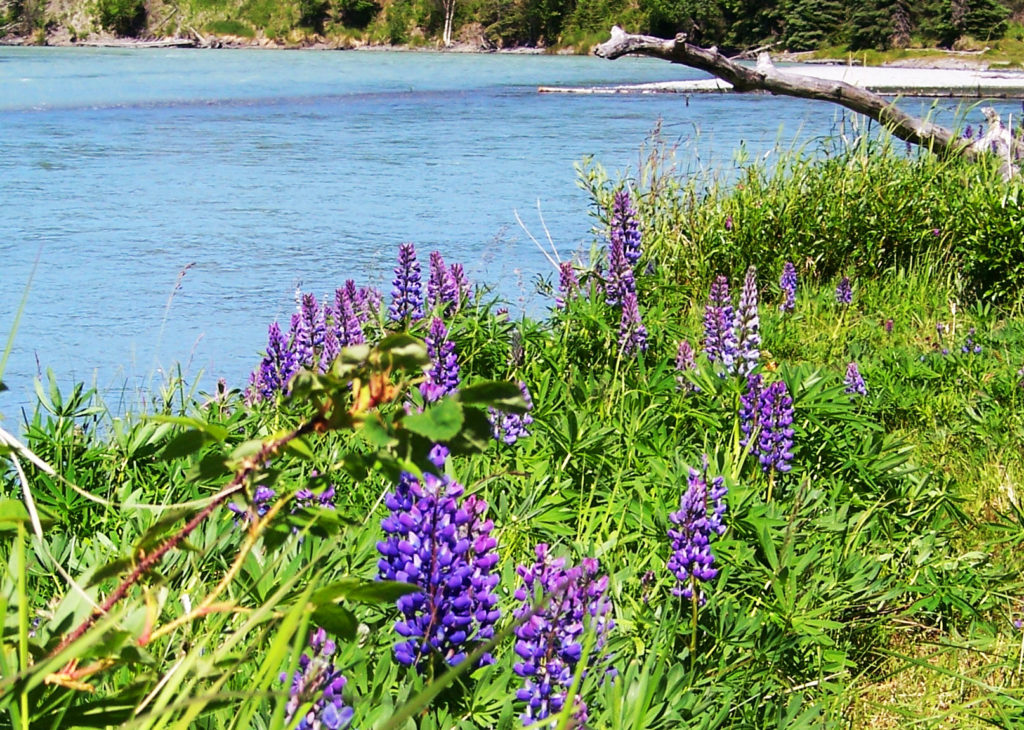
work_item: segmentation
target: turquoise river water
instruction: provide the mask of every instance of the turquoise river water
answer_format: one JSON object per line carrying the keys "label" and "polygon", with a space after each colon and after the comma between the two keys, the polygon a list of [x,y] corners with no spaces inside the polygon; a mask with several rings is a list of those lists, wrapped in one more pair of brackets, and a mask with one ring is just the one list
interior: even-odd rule
{"label": "turquoise river water", "polygon": [[[592,85],[697,78],[698,72],[654,60],[540,56],[373,52],[0,48],[0,349],[27,283],[32,285],[4,379],[12,392],[0,394],[0,411],[10,420],[29,401],[33,379],[50,367],[63,385],[77,379],[97,386],[115,410],[132,404],[178,365],[209,389],[219,376],[241,387],[264,346],[267,323],[290,316],[297,287],[323,295],[350,278],[388,290],[397,243],[413,240],[424,259],[435,247],[520,312],[542,313],[548,305],[532,288],[535,276],[551,276],[551,266],[516,221],[516,211],[534,236],[544,239],[541,217],[563,256],[594,240],[586,195],[575,184],[574,163],[591,154],[612,172],[635,169],[641,145],[660,118],[666,139],[678,143],[681,170],[715,169],[727,176],[741,141],[752,156],[834,134],[850,121],[823,103],[754,95],[541,95],[537,85]],[[943,103],[936,113],[949,117],[953,106]]]}

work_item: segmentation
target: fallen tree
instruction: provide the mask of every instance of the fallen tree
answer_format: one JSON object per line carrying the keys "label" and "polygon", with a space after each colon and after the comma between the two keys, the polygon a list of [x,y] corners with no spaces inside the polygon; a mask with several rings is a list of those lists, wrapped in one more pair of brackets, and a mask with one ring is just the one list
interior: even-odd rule
{"label": "fallen tree", "polygon": [[923,147],[940,156],[958,155],[973,159],[993,154],[999,157],[1001,174],[1007,180],[1021,174],[1016,161],[1024,152],[1024,142],[1013,139],[1012,130],[1002,124],[997,112],[989,106],[983,109],[989,126],[982,138],[972,141],[962,137],[952,130],[904,112],[891,100],[867,90],[842,81],[825,80],[779,70],[772,63],[767,53],[759,54],[756,66],[752,67],[738,63],[721,54],[715,47],[706,48],[688,43],[686,34],[679,34],[673,40],[626,33],[621,27],[613,26],[609,40],[599,45],[594,52],[597,56],[611,60],[632,54],[654,57],[705,71],[731,84],[736,92],[764,92],[832,102],[874,119],[885,126],[898,138]]}

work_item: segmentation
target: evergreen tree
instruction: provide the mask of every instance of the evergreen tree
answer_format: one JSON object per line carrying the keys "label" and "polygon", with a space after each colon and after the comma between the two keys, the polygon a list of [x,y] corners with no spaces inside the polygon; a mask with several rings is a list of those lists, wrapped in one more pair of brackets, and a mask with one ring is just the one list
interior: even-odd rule
{"label": "evergreen tree", "polygon": [[785,27],[783,41],[787,49],[792,51],[811,50],[828,43],[845,43],[846,28],[846,9],[841,0],[787,0],[781,7]]}

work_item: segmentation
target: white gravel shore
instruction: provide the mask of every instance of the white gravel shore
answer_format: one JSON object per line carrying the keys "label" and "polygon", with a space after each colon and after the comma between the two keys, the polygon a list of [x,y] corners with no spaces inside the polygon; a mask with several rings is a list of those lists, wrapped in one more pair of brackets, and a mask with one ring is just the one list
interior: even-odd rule
{"label": "white gravel shore", "polygon": [[[1005,98],[1024,98],[1024,72],[1005,70],[981,70],[914,68],[879,66],[796,65],[778,65],[779,71],[830,80],[840,80],[885,95],[939,96]],[[690,93],[731,91],[731,85],[718,79],[710,79],[598,87],[540,87],[539,91],[553,93]]]}

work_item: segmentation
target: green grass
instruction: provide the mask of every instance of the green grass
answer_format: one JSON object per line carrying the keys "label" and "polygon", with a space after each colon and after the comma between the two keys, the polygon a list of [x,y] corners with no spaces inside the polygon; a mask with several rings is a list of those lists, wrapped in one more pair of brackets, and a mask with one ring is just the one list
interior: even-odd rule
{"label": "green grass", "polygon": [[256,34],[254,29],[250,26],[238,20],[221,20],[219,21],[214,21],[206,25],[206,31],[220,35],[229,35],[252,39]]}
{"label": "green grass", "polygon": [[[290,399],[247,407],[238,391],[193,398],[180,383],[157,399],[154,412],[116,417],[81,386],[65,393],[46,383],[22,440],[56,475],[29,467],[24,453],[5,452],[0,503],[0,609],[7,615],[0,652],[0,716],[13,727],[64,727],[75,716],[100,727],[283,727],[288,693],[278,674],[293,671],[312,625],[324,625],[339,643],[334,662],[346,675],[357,726],[437,728],[518,727],[511,619],[516,569],[541,541],[572,561],[594,556],[608,575],[616,627],[606,646],[619,673],[614,682],[580,675],[593,728],[987,727],[1017,728],[1024,719],[1021,666],[1024,565],[1024,386],[1024,324],[1010,252],[993,264],[984,252],[1013,243],[992,203],[1008,193],[986,168],[899,157],[868,146],[785,163],[775,172],[754,167],[730,188],[675,174],[668,149],[655,143],[632,180],[612,182],[596,164],[581,168],[596,213],[595,257],[577,261],[584,293],[542,319],[511,320],[478,299],[447,319],[462,371],[463,393],[414,416],[424,351],[414,340],[387,338],[384,318],[366,327],[376,349],[354,353],[327,376],[305,376]],[[423,470],[430,440],[449,440],[449,474],[488,502],[498,541],[503,615],[491,665],[453,676],[418,677],[392,660],[396,613],[387,586],[374,585],[383,497],[400,469]],[[742,378],[721,375],[701,356],[696,371],[681,375],[673,364],[680,339],[700,347],[708,283],[721,272],[737,286],[750,263],[757,264],[764,377],[785,382],[795,404],[793,469],[767,475],[738,442]],[[696,619],[667,571],[669,518],[703,454],[729,487],[726,532],[713,543],[720,570]],[[646,354],[625,358],[618,348],[619,317],[596,285],[611,194],[625,183],[638,203],[646,251],[637,269],[638,295],[650,342]],[[55,648],[126,575],[230,483],[246,487],[230,499],[242,505],[256,483],[274,486],[281,509],[250,530],[222,505],[170,550],[82,639],[54,655]],[[508,401],[518,388],[480,385],[491,380],[528,383],[534,401],[532,435],[509,447],[479,433],[480,404]],[[800,264],[797,311],[779,312],[778,272],[787,257]],[[337,483],[335,510],[291,510],[296,490]],[[358,406],[349,385],[385,381],[398,390]],[[842,377],[849,361],[859,363],[869,395],[851,399]],[[854,275],[854,302],[839,308],[833,292],[841,275]],[[41,540],[28,519],[26,493],[42,516]],[[971,328],[980,354],[959,351]],[[910,189],[921,212],[897,205]],[[940,214],[949,236],[930,233]]]}

